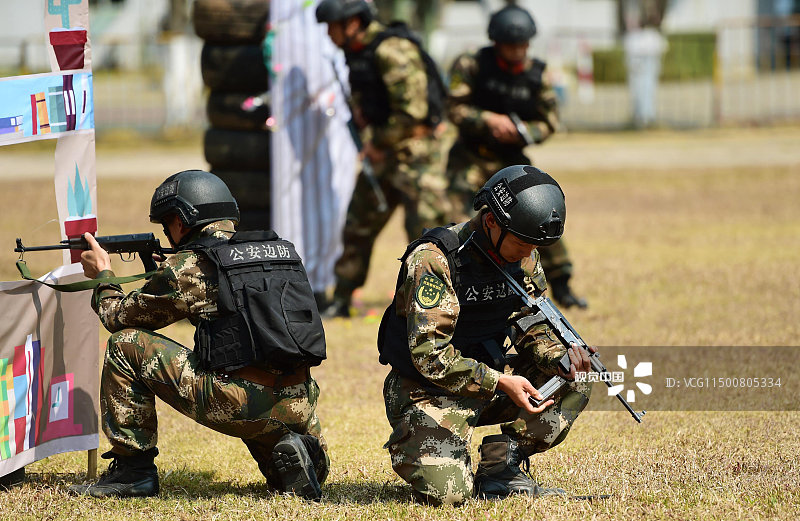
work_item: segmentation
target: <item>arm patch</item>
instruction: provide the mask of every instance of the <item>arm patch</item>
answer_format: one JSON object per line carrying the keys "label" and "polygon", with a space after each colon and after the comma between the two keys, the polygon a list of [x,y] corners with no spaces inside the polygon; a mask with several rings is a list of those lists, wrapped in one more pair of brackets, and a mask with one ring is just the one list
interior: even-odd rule
{"label": "arm patch", "polygon": [[430,274],[425,274],[420,280],[419,285],[414,293],[416,302],[424,309],[429,309],[438,305],[442,298],[445,286],[444,282]]}

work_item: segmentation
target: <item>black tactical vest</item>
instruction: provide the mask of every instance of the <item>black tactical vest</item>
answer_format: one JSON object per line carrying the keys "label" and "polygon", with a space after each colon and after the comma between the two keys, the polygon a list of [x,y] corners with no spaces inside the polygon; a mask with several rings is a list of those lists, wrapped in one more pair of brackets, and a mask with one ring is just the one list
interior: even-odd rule
{"label": "black tactical vest", "polygon": [[345,52],[346,60],[349,70],[349,81],[352,92],[358,94],[361,101],[360,110],[369,124],[382,125],[387,122],[391,111],[388,90],[383,80],[375,58],[376,48],[389,37],[398,37],[409,40],[417,46],[426,69],[428,113],[424,122],[431,127],[438,125],[442,120],[446,95],[446,88],[436,65],[432,58],[422,47],[420,41],[403,22],[394,22],[377,35],[363,50]]}
{"label": "black tactical vest", "polygon": [[[460,308],[455,330],[451,343],[466,357],[473,358],[495,369],[502,370],[505,363],[505,350],[503,345],[508,335],[508,317],[523,306],[521,300],[508,286],[502,274],[482,258],[481,254],[467,246],[461,252],[457,251],[462,242],[451,229],[440,227],[428,231],[420,238],[410,244],[401,260],[403,264],[408,256],[419,244],[431,242],[437,245],[446,255]],[[390,365],[402,375],[424,384],[432,385],[415,368],[411,360],[406,320],[397,314],[395,301],[384,312],[378,335],[378,346],[381,363]],[[506,271],[522,285],[524,272],[518,262],[506,266]],[[402,282],[403,270],[401,266],[397,288]]]}
{"label": "black tactical vest", "polygon": [[203,238],[185,247],[202,252],[216,265],[219,277],[218,318],[213,320],[201,320],[195,331],[195,347],[204,369],[230,371],[247,365],[266,366],[279,369],[290,370],[302,365],[319,365],[326,357],[326,344],[321,320],[303,264],[292,243],[281,239],[272,231],[248,231],[236,233],[227,241],[211,237]]}
{"label": "black tactical vest", "polygon": [[478,71],[473,88],[472,101],[479,108],[502,114],[516,113],[523,121],[536,120],[543,120],[545,117],[537,107],[536,101],[542,88],[542,76],[545,66],[544,62],[534,59],[531,67],[519,74],[513,74],[500,68],[497,59],[494,46],[481,48],[477,55]]}

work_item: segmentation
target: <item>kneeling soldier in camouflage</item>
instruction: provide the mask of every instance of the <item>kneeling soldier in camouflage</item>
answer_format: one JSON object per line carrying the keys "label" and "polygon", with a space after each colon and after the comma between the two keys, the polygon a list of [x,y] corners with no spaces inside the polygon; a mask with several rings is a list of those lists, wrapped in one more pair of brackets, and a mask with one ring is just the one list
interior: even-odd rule
{"label": "kneeling soldier in camouflage", "polygon": [[[113,333],[108,342],[101,381],[101,425],[113,448],[102,457],[113,460],[97,484],[70,486],[72,492],[100,497],[154,496],[160,491],[155,459],[157,453],[156,395],[183,414],[218,432],[243,439],[269,484],[280,492],[291,492],[310,499],[318,499],[328,471],[326,444],[315,412],[319,389],[308,369],[325,359],[325,341],[321,321],[300,259],[292,245],[271,232],[235,232],[240,210],[226,185],[217,177],[205,171],[189,170],[168,177],[154,192],[150,212],[151,221],[160,224],[176,253],[165,259],[142,287],[125,295],[117,284],[99,284],[91,302],[104,326]],[[83,252],[81,261],[87,278],[113,278],[109,256],[88,233],[85,237],[93,249]],[[185,318],[196,326],[194,351],[154,331]]]}
{"label": "kneeling soldier in camouflage", "polygon": [[[563,441],[576,418],[589,401],[590,385],[574,382],[537,408],[529,402],[529,397],[542,398],[536,388],[557,372],[572,381],[576,371],[590,371],[590,363],[586,352],[572,345],[567,351],[545,326],[536,326],[518,336],[509,332],[511,319],[527,312],[518,296],[511,292],[503,275],[466,241],[474,241],[534,297],[547,289],[536,246],[552,244],[563,234],[566,211],[563,193],[554,178],[534,167],[518,165],[502,169],[477,193],[474,205],[479,212],[472,220],[446,228],[433,229],[409,245],[402,259],[395,300],[385,311],[378,340],[382,363],[392,365],[384,385],[386,413],[393,431],[385,446],[390,452],[393,469],[412,486],[416,499],[435,504],[456,504],[472,496],[498,498],[517,493],[533,495],[564,494],[564,490],[542,488],[520,469],[531,455],[547,450]],[[470,439],[476,426],[501,424],[501,434],[484,437],[480,448],[481,460],[474,477],[469,452]],[[572,365],[569,375],[556,368],[556,363],[568,350]],[[507,354],[506,340],[511,339],[517,356]]]}

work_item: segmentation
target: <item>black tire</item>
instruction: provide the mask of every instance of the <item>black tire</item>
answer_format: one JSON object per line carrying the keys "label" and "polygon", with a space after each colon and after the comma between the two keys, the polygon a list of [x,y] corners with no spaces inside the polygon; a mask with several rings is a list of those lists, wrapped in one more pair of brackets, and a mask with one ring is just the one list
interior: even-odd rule
{"label": "black tire", "polygon": [[[213,128],[232,130],[251,130],[262,131],[266,129],[266,121],[270,114],[270,105],[266,103],[256,107],[249,112],[242,109],[242,103],[253,95],[249,94],[220,92],[210,92],[207,104],[207,115],[209,123]],[[256,97],[263,93],[255,93]]]}
{"label": "black tire", "polygon": [[195,32],[202,39],[208,42],[230,44],[236,43],[243,44],[251,43],[260,44],[264,39],[269,18],[270,0],[195,0],[192,15]]}
{"label": "black tire", "polygon": [[270,132],[238,131],[211,128],[206,131],[204,138],[204,151],[206,159],[213,169],[232,170],[243,170],[270,171]]}
{"label": "black tire", "polygon": [[224,181],[237,201],[240,211],[261,211],[270,209],[270,173],[267,171],[247,171],[216,169],[212,169],[212,172]]}
{"label": "black tire", "polygon": [[221,45],[205,43],[201,55],[201,71],[204,83],[213,91],[220,92],[252,92],[259,93],[267,91],[269,87],[268,73],[263,58],[261,47],[257,45]]}

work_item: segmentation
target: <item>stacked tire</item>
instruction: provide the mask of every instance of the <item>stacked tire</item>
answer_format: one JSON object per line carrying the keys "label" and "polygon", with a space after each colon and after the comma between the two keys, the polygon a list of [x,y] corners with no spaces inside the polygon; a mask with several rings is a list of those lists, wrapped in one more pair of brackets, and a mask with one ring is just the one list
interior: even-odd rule
{"label": "stacked tire", "polygon": [[256,95],[264,99],[269,89],[269,76],[263,57],[262,46],[269,18],[269,0],[195,0],[192,15],[196,34],[204,41],[201,57],[201,69],[204,83],[209,89],[207,108],[209,127],[204,134],[204,153],[211,170],[227,183],[239,205],[241,214],[240,230],[270,229],[270,132],[265,125],[271,110],[268,102],[246,110],[242,108],[243,102]]}

